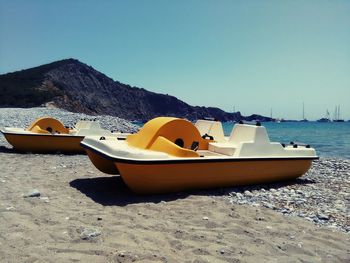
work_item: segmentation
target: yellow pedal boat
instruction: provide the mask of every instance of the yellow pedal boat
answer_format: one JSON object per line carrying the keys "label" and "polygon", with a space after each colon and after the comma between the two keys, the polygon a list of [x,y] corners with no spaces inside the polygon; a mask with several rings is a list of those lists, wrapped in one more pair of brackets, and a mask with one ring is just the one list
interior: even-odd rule
{"label": "yellow pedal boat", "polygon": [[92,163],[100,170],[110,174],[119,174],[127,185],[135,192],[141,194],[173,192],[194,189],[201,189],[254,184],[294,179],[306,173],[311,166],[313,160],[318,158],[314,149],[307,145],[290,145],[286,146],[280,143],[270,142],[266,129],[262,126],[243,124],[235,124],[230,136],[225,138],[220,122],[200,120],[195,125],[186,120],[167,117],[158,117],[146,123],[138,133],[128,136],[125,141],[109,140],[102,140],[98,137],[87,137],[81,142],[81,146],[85,149]]}
{"label": "yellow pedal boat", "polygon": [[72,128],[67,128],[59,120],[49,117],[44,117],[34,121],[27,129],[19,128],[3,128],[1,131],[4,135],[7,141],[17,150],[27,152],[54,152],[85,153],[84,149],[80,147],[80,142],[87,136],[96,135],[103,136],[110,139],[125,139],[128,134],[116,133],[111,133],[110,131],[102,129],[98,123],[94,121],[80,121]]}

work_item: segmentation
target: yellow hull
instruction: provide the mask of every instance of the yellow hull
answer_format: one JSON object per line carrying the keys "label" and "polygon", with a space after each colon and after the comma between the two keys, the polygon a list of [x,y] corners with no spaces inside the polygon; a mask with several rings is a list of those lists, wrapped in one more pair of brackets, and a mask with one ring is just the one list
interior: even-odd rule
{"label": "yellow hull", "polygon": [[102,157],[99,155],[88,149],[85,149],[86,153],[87,153],[90,160],[94,165],[97,169],[104,173],[108,174],[115,175],[119,174],[119,172],[113,161],[106,158]]}
{"label": "yellow hull", "polygon": [[121,176],[127,185],[136,193],[141,194],[175,192],[194,189],[203,189],[244,185],[255,184],[294,179],[301,176],[306,173],[311,166],[312,159],[257,159],[253,160],[241,159],[236,160],[222,161],[175,163],[169,163],[165,164],[157,163],[153,164],[149,163],[139,164],[133,163],[115,162]]}
{"label": "yellow hull", "polygon": [[17,134],[3,133],[8,142],[16,149],[20,151],[29,152],[56,152],[83,153],[86,151],[80,146],[80,142],[85,138],[82,136],[75,136],[57,135],[29,134],[31,135],[21,134]]}

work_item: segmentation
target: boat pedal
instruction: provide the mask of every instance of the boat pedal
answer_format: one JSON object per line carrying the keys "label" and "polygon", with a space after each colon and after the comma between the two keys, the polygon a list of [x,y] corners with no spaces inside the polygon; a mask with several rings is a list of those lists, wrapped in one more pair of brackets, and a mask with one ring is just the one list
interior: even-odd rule
{"label": "boat pedal", "polygon": [[191,146],[191,150],[196,151],[198,150],[199,146],[199,142],[197,141],[193,141],[192,145]]}

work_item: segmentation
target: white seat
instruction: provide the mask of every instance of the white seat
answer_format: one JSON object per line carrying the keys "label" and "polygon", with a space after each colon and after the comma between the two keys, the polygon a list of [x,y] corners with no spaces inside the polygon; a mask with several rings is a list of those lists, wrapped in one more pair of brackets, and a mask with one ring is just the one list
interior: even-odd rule
{"label": "white seat", "polygon": [[226,142],[221,142],[223,143],[217,142],[210,142],[208,148],[208,150],[213,152],[222,154],[230,156],[234,155],[236,148],[234,144]]}
{"label": "white seat", "polygon": [[[263,150],[263,151],[269,148],[271,144],[269,139],[265,128],[256,126],[241,124],[236,124],[233,129],[230,136],[228,141],[224,142],[217,142],[209,143],[208,149],[214,152],[231,156],[236,155],[243,156],[248,150],[250,154],[254,155]],[[258,152],[255,151],[258,150]]]}
{"label": "white seat", "polygon": [[226,140],[224,136],[224,134],[221,122],[216,121],[204,120],[197,120],[197,123],[196,121],[195,126],[199,131],[201,135],[202,136],[206,134],[212,136],[215,141],[220,142],[225,142]]}
{"label": "white seat", "polygon": [[236,124],[233,129],[231,133],[228,141],[233,144],[237,145],[240,143],[246,142],[257,143],[270,143],[270,141],[266,131],[265,127],[261,126],[257,126],[242,124]]}
{"label": "white seat", "polygon": [[98,122],[94,121],[80,121],[75,125],[76,131],[75,135],[83,136],[94,135],[107,135],[107,136],[111,134],[111,132],[107,130],[101,128],[100,124]]}

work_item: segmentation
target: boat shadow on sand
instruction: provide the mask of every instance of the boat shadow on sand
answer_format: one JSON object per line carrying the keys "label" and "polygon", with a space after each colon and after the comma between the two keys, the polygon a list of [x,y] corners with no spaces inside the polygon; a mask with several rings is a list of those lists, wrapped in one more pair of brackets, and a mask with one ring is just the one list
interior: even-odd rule
{"label": "boat shadow on sand", "polygon": [[167,202],[185,198],[191,195],[210,196],[228,196],[231,192],[242,193],[247,190],[251,191],[264,189],[268,190],[272,188],[276,189],[290,185],[303,185],[316,183],[308,178],[299,178],[294,180],[275,183],[256,185],[224,188],[205,190],[195,190],[183,192],[165,194],[143,195],[138,195],[132,192],[123,181],[120,176],[115,176],[111,177],[106,177],[88,178],[76,179],[70,182],[70,186],[76,189],[90,198],[95,202],[105,206],[125,206],[130,204],[143,203],[159,203],[163,201]]}

